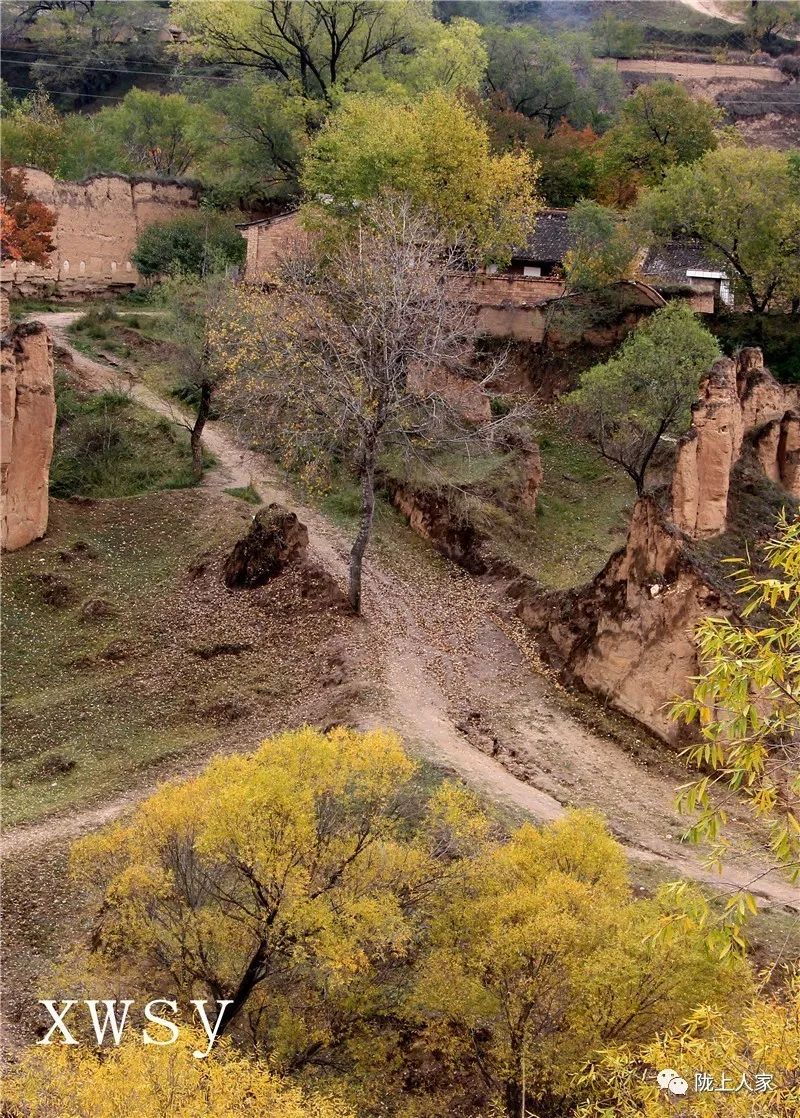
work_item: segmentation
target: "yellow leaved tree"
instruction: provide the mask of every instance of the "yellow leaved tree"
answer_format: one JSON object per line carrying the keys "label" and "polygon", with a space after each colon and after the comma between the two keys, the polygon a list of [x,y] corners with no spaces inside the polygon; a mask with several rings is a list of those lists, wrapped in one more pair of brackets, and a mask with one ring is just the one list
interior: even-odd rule
{"label": "yellow leaved tree", "polygon": [[144,991],[170,989],[179,1000],[203,996],[230,1002],[221,1019],[220,1037],[232,1031],[269,1049],[277,1066],[299,1072],[364,1028],[371,1015],[383,1012],[381,977],[404,964],[414,931],[413,913],[449,866],[457,834],[474,814],[467,800],[444,788],[424,805],[425,826],[409,834],[407,818],[414,766],[394,734],[336,729],[325,735],[309,728],[273,737],[251,755],[218,758],[195,780],[167,785],[141,806],[131,820],[80,841],[73,850],[73,871],[98,905],[91,964],[114,974],[127,969],[140,976]]}
{"label": "yellow leaved tree", "polygon": [[454,1069],[453,1098],[463,1087],[463,1069],[475,1061],[493,1100],[503,1115],[569,1113],[573,1080],[589,1053],[613,1041],[648,1039],[669,1021],[676,1022],[706,994],[728,1005],[735,989],[747,986],[747,969],[737,962],[725,971],[709,957],[702,935],[691,929],[679,942],[654,935],[668,906],[661,897],[648,901],[633,899],[623,850],[592,813],[575,812],[543,831],[524,825],[508,841],[474,861],[439,893],[432,920],[429,949],[419,969],[412,1004],[424,1029],[428,1049],[448,1052],[448,1065]]}
{"label": "yellow leaved tree", "polygon": [[[695,1011],[684,1026],[639,1047],[621,1046],[608,1050],[579,1077],[579,1088],[589,1096],[576,1112],[576,1118],[674,1118],[678,1113],[683,1118],[795,1118],[800,1111],[800,975],[793,974],[784,989],[768,996],[758,993],[738,1018],[705,1006]],[[676,1093],[658,1083],[658,1074],[670,1070],[687,1084],[686,1093]]]}
{"label": "yellow leaved tree", "polygon": [[[673,716],[698,728],[698,741],[687,751],[688,763],[703,774],[680,790],[679,806],[697,815],[687,834],[692,841],[711,843],[712,859],[720,864],[731,845],[725,829],[732,801],[745,801],[766,832],[774,865],[796,882],[800,877],[800,768],[797,743],[800,732],[800,518],[781,517],[776,535],[763,548],[763,566],[735,559],[737,591],[746,599],[741,618],[707,617],[698,625],[695,638],[704,672],[696,681],[692,696],[674,705]],[[756,908],[752,896],[746,892],[731,899],[731,908],[739,915]]]}
{"label": "yellow leaved tree", "polygon": [[[35,1050],[13,1079],[23,1118],[127,1114],[143,1118],[246,1114],[269,1118],[294,1118],[296,1113],[339,1118],[338,1104],[315,1098],[322,1088],[363,1118],[439,1118],[443,1114],[569,1113],[580,1099],[574,1077],[602,1049],[618,1044],[643,1045],[708,1003],[732,1014],[749,993],[749,964],[732,954],[724,965],[706,950],[704,929],[689,921],[680,937],[654,934],[674,910],[668,897],[638,898],[629,884],[624,853],[598,816],[577,812],[544,829],[525,824],[509,833],[462,789],[446,781],[431,787],[391,732],[303,729],[278,735],[250,754],[214,759],[196,779],[164,786],[124,822],[75,844],[72,869],[95,904],[90,951],[64,965],[51,996],[131,998],[137,1007],[156,994],[185,1006],[190,999],[229,1000],[209,1059],[194,1059],[187,1048],[208,1048],[187,1035],[157,1058],[139,1041],[91,1056],[84,1046],[90,1036],[76,1028],[79,1045]],[[122,1100],[117,1110],[91,1109],[92,1092]],[[302,1100],[285,1083],[312,1089]]]}
{"label": "yellow leaved tree", "polygon": [[536,193],[538,166],[525,152],[492,155],[487,127],[457,95],[434,89],[415,102],[373,94],[350,94],[344,97],[308,150],[301,182],[310,200],[319,202],[315,220],[357,213],[361,204],[389,189],[406,195],[417,208],[431,214],[449,242],[461,245],[469,258],[482,263],[507,263],[513,246],[523,244],[532,230],[539,203]]}
{"label": "yellow leaved tree", "polygon": [[203,1062],[192,1058],[192,1049],[205,1048],[208,1038],[185,1030],[179,1042],[167,1048],[142,1046],[138,1041],[128,1041],[111,1050],[52,1047],[33,1049],[3,1077],[4,1113],[15,1118],[118,1118],[123,1114],[135,1118],[245,1118],[355,1118],[342,1102],[302,1091],[272,1075],[267,1064],[235,1053],[229,1044],[221,1043]]}

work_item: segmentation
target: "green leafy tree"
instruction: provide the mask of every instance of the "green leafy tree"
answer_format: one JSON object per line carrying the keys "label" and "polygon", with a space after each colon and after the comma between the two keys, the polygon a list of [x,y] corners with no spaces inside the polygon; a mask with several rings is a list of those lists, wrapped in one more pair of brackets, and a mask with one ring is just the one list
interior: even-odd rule
{"label": "green leafy tree", "polygon": [[606,362],[594,366],[582,374],[579,387],[565,399],[584,419],[588,435],[603,456],[623,467],[634,481],[639,495],[644,492],[648,467],[662,437],[681,432],[689,426],[691,406],[696,397],[700,380],[721,352],[715,339],[684,303],[673,302],[655,312],[627,337],[618,353]]}
{"label": "green leafy tree", "polygon": [[192,103],[183,94],[162,94],[134,88],[128,92],[120,106],[102,110],[97,119],[97,126],[106,137],[116,156],[117,168],[132,173],[143,172],[170,177],[183,176],[198,163],[213,144],[219,123],[213,113],[203,105]]}
{"label": "green leafy tree", "polygon": [[2,117],[3,155],[11,164],[34,166],[60,179],[79,179],[100,168],[103,161],[100,155],[97,135],[92,120],[79,114],[61,114],[53,104],[45,90],[39,89],[22,100],[4,104]]}
{"label": "green leafy tree", "polygon": [[628,225],[617,212],[592,201],[582,200],[571,210],[568,221],[570,247],[564,259],[564,268],[568,289],[575,291],[601,290],[616,282],[631,277],[639,248]]}
{"label": "green leafy tree", "polygon": [[672,167],[692,163],[717,146],[717,129],[722,119],[722,111],[710,102],[693,99],[680,83],[657,81],[641,87],[622,104],[619,122],[608,132],[605,139],[604,174],[611,179],[633,179],[638,183],[647,185],[658,184]]}
{"label": "green leafy tree", "polygon": [[486,30],[489,59],[486,82],[491,92],[505,94],[511,109],[541,122],[547,135],[552,135],[562,118],[579,127],[596,122],[596,114],[612,111],[620,93],[619,80],[601,68],[602,80],[598,81],[598,69],[592,61],[591,44],[588,37],[570,33],[557,36],[540,34],[534,27],[492,28]]}
{"label": "green leafy tree", "polygon": [[236,0],[178,0],[172,6],[173,17],[191,37],[191,51],[232,64],[261,70],[265,75],[297,85],[304,96],[318,97],[332,104],[336,88],[346,88],[367,69],[379,69],[389,58],[410,48],[421,22],[432,28],[433,20],[423,7],[407,0],[386,4],[377,0],[260,0],[246,4]]}
{"label": "green leafy tree", "polygon": [[613,58],[627,58],[636,57],[642,50],[644,36],[641,26],[636,23],[620,19],[613,11],[606,9],[600,18],[593,23],[591,29],[594,40],[601,54]]}
{"label": "green leafy tree", "polygon": [[460,243],[471,258],[489,262],[508,261],[512,246],[523,242],[532,224],[537,206],[534,165],[525,153],[492,155],[486,126],[460,99],[437,90],[411,105],[372,95],[348,95],[309,148],[302,182],[310,198],[321,200],[330,215],[357,211],[360,203],[389,188],[407,195],[416,206],[433,214],[451,243]]}
{"label": "green leafy tree", "polygon": [[158,295],[171,320],[171,347],[174,354],[172,364],[176,374],[172,389],[173,395],[194,409],[194,418],[186,424],[189,431],[194,477],[200,479],[204,468],[202,437],[206,422],[212,415],[223,372],[215,361],[211,342],[214,314],[227,294],[227,282],[220,272],[212,272],[197,276],[183,272],[166,277],[159,286]]}
{"label": "green leafy tree", "polygon": [[692,696],[674,705],[672,716],[698,729],[699,739],[687,752],[688,764],[704,774],[680,790],[679,805],[697,816],[688,833],[691,840],[711,842],[713,860],[719,864],[730,846],[725,830],[732,800],[745,802],[767,831],[775,864],[785,869],[793,881],[800,880],[800,767],[797,749],[800,724],[800,519],[782,516],[775,536],[763,547],[763,564],[741,560],[734,575],[737,591],[746,600],[739,618],[707,617],[697,626],[695,637],[702,673],[695,683]]}
{"label": "green leafy tree", "polygon": [[212,195],[223,204],[243,204],[253,207],[294,198],[299,194],[299,179],[303,160],[312,133],[319,128],[323,118],[321,103],[293,92],[284,85],[254,77],[227,86],[223,85],[210,91],[203,91],[206,105],[218,116],[220,142],[212,144],[200,158],[197,171]]}
{"label": "green leafy tree", "polygon": [[767,49],[781,36],[794,37],[800,27],[800,4],[793,0],[758,0],[748,5],[745,20],[748,37],[755,46]]}
{"label": "green leafy tree", "polygon": [[120,69],[130,68],[144,72],[156,65],[161,73],[174,65],[156,31],[167,23],[167,12],[153,0],[126,0],[125,4],[110,0],[11,0],[4,5],[3,49],[6,63],[28,66],[25,84],[38,84],[51,91],[59,103],[72,110],[86,100],[117,83]]}
{"label": "green leafy tree", "polygon": [[348,91],[386,94],[401,98],[437,89],[452,92],[478,92],[482,86],[488,61],[488,56],[482,28],[473,19],[455,18],[446,24],[435,21],[419,20],[412,33],[406,50],[389,54],[380,67],[367,67],[347,83]]}
{"label": "green leafy tree", "polygon": [[673,168],[666,176],[661,186],[647,194],[640,206],[640,217],[650,229],[660,236],[689,235],[701,241],[710,258],[727,271],[756,314],[790,303],[800,295],[800,197],[790,158],[784,152],[728,147],[708,153],[691,166]]}
{"label": "green leafy tree", "polygon": [[131,259],[143,276],[148,277],[182,274],[197,276],[220,272],[243,263],[246,251],[246,244],[230,217],[209,210],[147,225],[139,235]]}

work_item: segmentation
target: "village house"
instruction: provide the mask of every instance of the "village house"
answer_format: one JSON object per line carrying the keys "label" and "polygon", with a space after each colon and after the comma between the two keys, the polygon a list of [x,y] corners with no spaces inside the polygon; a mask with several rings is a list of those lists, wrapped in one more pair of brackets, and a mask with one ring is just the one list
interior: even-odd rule
{"label": "village house", "polygon": [[[701,245],[695,241],[686,238],[652,246],[642,253],[637,269],[638,278],[666,296],[679,293],[690,295],[693,307],[700,313],[712,313],[721,305],[733,307],[733,298],[729,275],[707,257]],[[534,279],[561,276],[564,260],[572,242],[569,231],[569,209],[544,209],[538,214],[535,228],[525,245],[514,249],[508,273]]]}
{"label": "village house", "polygon": [[[489,266],[483,274],[506,293],[498,302],[505,304],[508,300],[525,305],[536,305],[563,294],[563,263],[571,244],[569,229],[569,210],[552,208],[539,211],[534,230],[525,245],[513,249],[509,267],[501,271],[495,266]],[[712,313],[721,306],[733,307],[733,297],[729,275],[708,258],[699,242],[687,239],[670,241],[643,250],[636,270],[638,279],[664,296],[682,295],[689,298],[692,306],[698,313]],[[303,233],[296,212],[273,218],[264,218],[237,226],[247,241],[245,280],[251,283],[267,282],[281,259]],[[485,283],[481,285],[480,303],[487,301],[488,289]]]}

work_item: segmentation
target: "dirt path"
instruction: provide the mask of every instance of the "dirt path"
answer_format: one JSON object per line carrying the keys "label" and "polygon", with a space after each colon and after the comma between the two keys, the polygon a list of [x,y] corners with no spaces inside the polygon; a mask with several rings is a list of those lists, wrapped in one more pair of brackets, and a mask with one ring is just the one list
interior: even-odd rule
{"label": "dirt path", "polygon": [[742,4],[730,3],[730,0],[680,0],[684,5],[704,15],[720,19],[733,24],[739,24],[743,22],[742,11]]}
{"label": "dirt path", "polygon": [[[728,864],[723,878],[706,870],[696,852],[680,845],[684,823],[673,810],[674,789],[685,777],[685,770],[659,756],[640,759],[588,729],[564,709],[564,699],[536,661],[536,652],[502,596],[490,585],[479,583],[420,544],[394,553],[385,547],[365,563],[364,620],[354,623],[369,626],[369,643],[374,649],[376,687],[358,705],[357,719],[362,725],[389,724],[401,734],[414,751],[453,772],[513,810],[541,821],[554,820],[569,806],[595,806],[609,817],[613,830],[637,860],[663,865],[678,875],[711,882],[722,891],[750,886],[764,901],[800,910],[798,890],[767,873],[762,859]],[[317,511],[300,503],[262,457],[241,448],[234,433],[219,423],[207,423],[203,440],[218,462],[205,484],[218,489],[252,484],[264,500],[289,504],[308,527],[312,555],[344,585],[349,545],[343,534]],[[5,853],[23,855],[94,829],[128,811],[152,789],[144,786],[104,805],[10,831],[5,835]],[[76,351],[64,332],[80,313],[61,312],[39,315],[87,382],[97,387],[125,387],[139,403],[163,415],[178,417],[175,409],[137,381]]]}

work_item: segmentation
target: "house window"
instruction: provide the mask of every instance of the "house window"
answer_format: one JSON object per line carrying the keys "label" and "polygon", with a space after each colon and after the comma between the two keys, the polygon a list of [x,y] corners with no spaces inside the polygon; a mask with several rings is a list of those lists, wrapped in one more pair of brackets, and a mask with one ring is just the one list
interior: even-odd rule
{"label": "house window", "polygon": [[541,271],[541,267],[537,266],[529,266],[527,265],[523,267],[523,275],[527,277],[541,277],[542,273]]}

